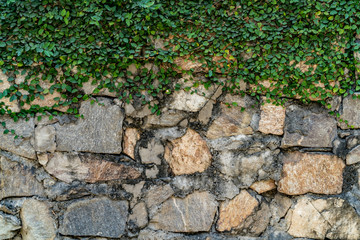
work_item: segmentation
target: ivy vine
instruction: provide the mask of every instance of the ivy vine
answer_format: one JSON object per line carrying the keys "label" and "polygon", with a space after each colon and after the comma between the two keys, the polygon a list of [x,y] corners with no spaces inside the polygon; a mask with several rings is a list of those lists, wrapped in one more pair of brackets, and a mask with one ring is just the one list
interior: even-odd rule
{"label": "ivy vine", "polygon": [[[202,84],[206,87],[216,84],[235,94],[248,94],[259,99],[264,95],[272,102],[281,103],[289,98],[296,98],[304,102],[317,101],[325,105],[335,95],[348,95],[360,90],[360,79],[356,79],[357,63],[354,54],[359,51],[360,44],[354,36],[360,33],[360,5],[358,0],[223,0],[219,1],[199,0],[115,0],[0,0],[0,68],[10,84],[0,92],[0,114],[8,114],[14,119],[48,113],[55,115],[65,112],[78,115],[78,103],[104,91],[127,102],[137,99],[146,104],[152,99],[160,100],[181,87],[175,82],[184,74],[194,75],[202,73],[207,79],[194,84]],[[20,106],[16,111],[8,106],[14,101]],[[152,104],[152,111],[159,113],[159,106]],[[83,87],[90,83],[91,92],[86,92]],[[50,96],[51,102],[46,105],[40,104]],[[248,88],[242,89],[243,83],[247,84]]]}

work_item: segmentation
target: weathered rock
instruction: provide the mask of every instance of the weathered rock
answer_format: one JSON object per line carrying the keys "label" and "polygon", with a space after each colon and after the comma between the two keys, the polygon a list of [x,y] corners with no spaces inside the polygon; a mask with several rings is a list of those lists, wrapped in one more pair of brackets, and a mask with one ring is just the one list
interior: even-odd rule
{"label": "weathered rock", "polygon": [[251,186],[255,182],[257,177],[262,169],[266,166],[270,166],[274,161],[274,156],[271,151],[267,150],[263,152],[257,153],[250,155],[238,155],[232,152],[228,151],[221,152],[221,153],[217,158],[217,162],[220,172],[226,175],[233,177],[237,177],[241,180],[243,184],[247,186]]}
{"label": "weathered rock", "polygon": [[264,202],[263,202],[255,213],[250,216],[246,218],[243,224],[241,224],[240,231],[238,232],[242,233],[247,236],[258,236],[265,231],[269,224],[271,215],[270,209],[268,204]]}
{"label": "weathered rock", "polygon": [[128,205],[126,201],[112,201],[104,197],[102,198],[97,198],[89,200],[84,200],[73,203],[69,205],[64,214],[63,219],[60,223],[60,227],[59,231],[62,235],[83,236],[95,236],[113,238],[120,238],[125,233],[125,229],[128,212]]}
{"label": "weathered rock", "polygon": [[174,194],[174,192],[170,185],[166,185],[162,186],[160,185],[158,186],[152,186],[147,192],[144,199],[150,214],[151,215],[156,211],[156,207],[165,201],[169,198]]}
{"label": "weathered rock", "polygon": [[0,117],[0,121],[4,121],[6,124],[6,129],[10,130],[14,130],[16,135],[22,136],[14,140],[15,135],[11,134],[2,134],[5,129],[1,124],[0,126],[0,149],[8,151],[27,158],[36,159],[36,156],[34,148],[31,143],[33,141],[34,133],[34,119],[30,118],[27,122],[25,119],[20,119],[16,122],[9,117],[2,116],[4,117]]}
{"label": "weathered rock", "polygon": [[138,183],[133,185],[128,184],[124,184],[122,185],[125,190],[133,195],[132,199],[130,203],[130,207],[133,207],[137,202],[141,194],[141,191],[145,183],[145,181],[142,181]]}
{"label": "weathered rock", "polygon": [[219,219],[217,223],[217,230],[222,232],[231,230],[231,229],[240,227],[247,217],[251,215],[256,207],[259,205],[258,201],[253,197],[245,190],[242,190],[239,195],[238,195],[233,199],[227,202],[222,203],[220,207],[219,214]]}
{"label": "weathered rock", "polygon": [[283,139],[281,145],[284,148],[296,146],[307,147],[332,147],[332,143],[335,138],[337,134],[337,130],[336,123],[335,119],[321,109],[317,109],[313,108],[310,110],[308,110],[296,105],[291,105],[286,109],[285,131]]}
{"label": "weathered rock", "polygon": [[148,216],[145,203],[143,202],[141,202],[134,206],[133,210],[132,208],[132,213],[129,217],[129,222],[132,222],[136,224],[137,226],[137,227],[141,228],[145,227],[148,223]]}
{"label": "weathered rock", "polygon": [[290,195],[295,195],[304,194],[309,192],[323,194],[338,194],[342,192],[343,176],[343,170],[345,165],[341,159],[336,156],[327,154],[317,154],[294,152],[290,152],[282,155],[283,163],[282,176],[278,184],[278,191]]}
{"label": "weathered rock", "polygon": [[27,199],[24,203],[21,209],[20,215],[22,223],[21,235],[23,240],[51,240],[55,239],[56,233],[56,224],[47,204],[33,199]]}
{"label": "weathered rock", "polygon": [[284,124],[285,120],[285,108],[281,106],[275,106],[274,104],[270,103],[265,103],[265,104],[261,106],[261,115],[259,123],[259,131],[266,134],[282,135],[283,133]]}
{"label": "weathered rock", "polygon": [[145,229],[141,230],[137,238],[139,240],[189,240],[189,238],[188,237],[178,233],[171,233],[157,230],[157,231],[149,229]]}
{"label": "weathered rock", "polygon": [[93,183],[101,181],[117,180],[124,179],[134,179],[138,178],[141,174],[138,170],[130,166],[125,165],[120,163],[111,162],[103,159],[97,155],[55,152],[54,154],[48,154],[49,160],[45,167],[46,171],[55,177],[65,182],[69,183],[75,180],[79,180],[88,182]]}
{"label": "weathered rock", "polygon": [[217,203],[212,195],[207,192],[194,192],[183,199],[177,198],[172,198],[166,201],[162,206],[160,210],[150,221],[150,227],[154,229],[158,229],[166,231],[177,232],[192,232],[209,231],[211,227],[217,208]]}
{"label": "weathered rock", "polygon": [[198,118],[199,121],[203,124],[207,124],[209,121],[212,115],[212,112],[213,106],[215,103],[215,101],[213,100],[209,100],[206,104],[201,110],[199,113]]}
{"label": "weathered rock", "polygon": [[288,211],[292,204],[292,200],[289,198],[280,194],[276,194],[270,205],[270,211],[272,215],[271,224],[272,225],[274,225],[278,223],[282,217],[284,217]]}
{"label": "weathered rock", "polygon": [[[185,111],[195,112],[199,111],[203,108],[210,98],[214,93],[216,89],[215,86],[211,86],[211,87],[207,89],[201,84],[198,88],[193,88],[189,91],[181,90],[174,92],[173,97],[173,101],[169,105],[169,109],[175,109]],[[179,84],[181,84],[184,88],[188,87],[192,87],[195,81],[201,81],[201,79],[190,80],[190,76],[187,76],[182,79],[180,79]]]}
{"label": "weathered rock", "polygon": [[21,228],[21,224],[19,219],[16,217],[12,215],[5,214],[2,212],[0,212],[0,238],[1,240],[6,239],[10,239],[16,235],[18,230]]}
{"label": "weathered rock", "polygon": [[350,205],[342,199],[335,198],[312,200],[308,198],[301,198],[295,206],[294,210],[287,216],[290,226],[288,233],[295,237],[304,237],[320,239],[328,238],[329,239],[360,239],[360,217]]}
{"label": "weathered rock", "polygon": [[23,163],[12,161],[2,156],[1,155],[0,162],[0,199],[11,197],[34,196],[32,195],[43,196],[44,194],[44,189],[40,182],[36,179],[36,175],[34,173],[36,169],[34,165],[29,162]]}
{"label": "weathered rock", "polygon": [[239,189],[232,181],[228,180],[222,180],[224,181],[219,181],[216,186],[217,200],[221,200],[232,199],[237,195],[239,194]]}
{"label": "weathered rock", "polygon": [[159,165],[161,164],[161,158],[164,153],[164,147],[158,140],[157,142],[154,138],[149,141],[147,147],[147,148],[140,147],[139,149],[139,153],[141,160],[141,162],[145,164],[149,164],[153,163]]}
{"label": "weathered rock", "polygon": [[[250,106],[254,104],[252,99],[248,96],[242,97],[238,96],[226,95],[224,100],[221,104],[221,113],[211,124],[207,132],[207,136],[209,139],[213,139],[232,136],[239,135],[243,134],[248,135],[253,133],[253,129],[250,125],[252,120],[255,113],[255,110]],[[232,102],[237,102],[237,106],[231,106]],[[226,103],[230,104],[230,108]]]}
{"label": "weathered rock", "polygon": [[145,170],[145,174],[147,178],[156,178],[158,173],[159,173],[159,170],[157,166],[153,166],[152,168],[148,169]]}
{"label": "weathered rock", "polygon": [[187,174],[191,174],[197,172],[203,172],[210,166],[212,157],[208,147],[206,143],[198,133],[192,129],[188,129],[185,135],[180,138],[173,140],[166,146],[164,155],[165,159],[169,164],[172,170],[175,175]]}
{"label": "weathered rock", "polygon": [[327,232],[326,237],[330,239],[360,239],[360,217],[352,207],[346,202],[342,199],[336,198],[331,198],[329,199],[319,199],[311,202],[315,208],[324,218],[331,226],[330,230]]}
{"label": "weathered rock", "polygon": [[[338,121],[338,125],[343,129],[350,129],[352,125],[355,128],[360,128],[360,116],[357,114],[360,110],[360,99],[357,98],[360,94],[358,93],[353,94],[355,95],[350,95],[344,98],[343,101],[343,107],[341,112],[340,110],[340,119],[346,120],[349,122],[347,123]],[[357,97],[354,100],[353,97],[353,96]]]}
{"label": "weathered rock", "polygon": [[356,147],[349,152],[346,157],[346,164],[349,165],[354,164],[360,162],[360,145]]}
{"label": "weathered rock", "polygon": [[123,148],[123,152],[130,157],[134,159],[135,157],[135,147],[137,142],[140,138],[140,134],[138,130],[135,128],[127,128],[125,131],[124,137],[123,142],[124,140]]}
{"label": "weathered rock", "polygon": [[148,128],[165,127],[170,127],[175,126],[187,116],[184,112],[175,110],[168,110],[164,109],[160,115],[153,114],[148,116],[145,120],[144,124],[144,128]]}
{"label": "weathered rock", "polygon": [[330,227],[329,223],[325,220],[323,216],[319,213],[311,203],[310,200],[311,199],[303,198],[296,203],[294,210],[290,211],[287,216],[287,219],[291,219],[289,221],[290,226],[288,232],[291,235],[297,237],[304,237],[320,239],[324,239],[327,231]]}
{"label": "weathered rock", "polygon": [[122,124],[124,115],[119,107],[111,104],[110,100],[106,99],[98,99],[102,106],[97,103],[91,104],[91,101],[86,101],[81,104],[80,112],[84,117],[84,119],[80,118],[75,124],[64,124],[66,125],[55,124],[57,149],[59,151],[80,151],[85,152],[106,153],[119,154],[122,150]]}
{"label": "weathered rock", "polygon": [[264,180],[253,183],[250,187],[251,189],[255,191],[259,194],[270,191],[274,189],[276,189],[275,181],[271,179],[267,180]]}
{"label": "weathered rock", "polygon": [[34,147],[35,145],[35,150],[39,152],[53,152],[56,150],[55,135],[55,129],[53,126],[49,125],[47,126],[38,126],[35,130],[35,142]]}

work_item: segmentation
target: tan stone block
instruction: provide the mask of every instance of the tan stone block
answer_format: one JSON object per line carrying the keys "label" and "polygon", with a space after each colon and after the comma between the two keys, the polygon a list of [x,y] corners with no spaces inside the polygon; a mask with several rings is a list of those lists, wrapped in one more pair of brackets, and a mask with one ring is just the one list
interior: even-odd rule
{"label": "tan stone block", "polygon": [[326,154],[316,154],[296,152],[292,152],[282,155],[283,163],[282,176],[278,184],[278,191],[290,195],[297,195],[304,194],[309,192],[321,194],[338,194],[342,192],[343,176],[343,170],[345,165],[341,159],[334,155]]}
{"label": "tan stone block", "polygon": [[165,159],[169,164],[172,170],[175,175],[190,174],[197,172],[203,172],[210,166],[212,157],[209,149],[206,142],[197,132],[191,129],[188,129],[185,135],[180,138],[173,140],[166,146],[165,151]]}
{"label": "tan stone block", "polygon": [[136,144],[139,139],[140,139],[140,135],[139,131],[135,128],[127,128],[125,131],[124,135],[123,144],[123,152],[130,157],[134,159],[135,157],[134,153]]}
{"label": "tan stone block", "polygon": [[284,126],[285,120],[285,114],[286,110],[284,107],[280,106],[275,106],[274,104],[270,103],[265,103],[265,104],[261,106],[261,115],[259,125],[259,131],[266,134],[282,135],[283,133]]}
{"label": "tan stone block", "polygon": [[242,192],[233,199],[227,202],[222,203],[220,207],[219,215],[219,219],[217,223],[217,230],[222,232],[223,231],[228,231],[234,228],[240,227],[242,223],[246,220],[246,218],[252,214],[254,210],[259,204],[257,200],[253,197],[244,189]]}
{"label": "tan stone block", "polygon": [[270,179],[269,180],[265,180],[256,182],[251,185],[250,188],[260,194],[266,192],[270,191],[274,189],[276,189],[276,185],[274,180]]}

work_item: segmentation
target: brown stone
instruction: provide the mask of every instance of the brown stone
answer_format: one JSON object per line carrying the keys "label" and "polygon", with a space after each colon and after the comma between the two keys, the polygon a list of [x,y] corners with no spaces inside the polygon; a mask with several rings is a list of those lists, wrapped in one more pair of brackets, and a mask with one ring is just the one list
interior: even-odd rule
{"label": "brown stone", "polygon": [[343,176],[342,176],[345,165],[341,159],[336,156],[327,154],[317,154],[294,152],[290,152],[282,155],[283,163],[282,176],[278,184],[278,191],[290,195],[297,195],[304,194],[309,192],[321,194],[338,194],[342,192]]}
{"label": "brown stone", "polygon": [[276,185],[274,180],[270,179],[268,180],[264,180],[253,183],[250,187],[253,190],[260,194],[266,192],[270,191],[274,189],[276,189]]}
{"label": "brown stone", "polygon": [[141,228],[145,227],[148,223],[148,216],[145,203],[143,202],[139,202],[141,203],[136,204],[132,210],[132,214],[129,216],[129,220],[127,220],[137,224],[135,225]]}
{"label": "brown stone", "polygon": [[183,70],[187,71],[192,70],[196,71],[194,72],[198,72],[202,71],[202,65],[204,64],[196,60],[191,60],[187,57],[178,57],[174,59],[174,63],[181,69],[174,69],[179,72],[180,72]]}
{"label": "brown stone", "polygon": [[234,228],[240,227],[247,217],[251,215],[256,207],[259,205],[258,201],[253,197],[245,190],[242,190],[239,195],[238,195],[233,199],[227,202],[222,203],[220,207],[219,214],[219,219],[217,223],[217,230],[222,232],[225,231],[229,231]]}
{"label": "brown stone", "polygon": [[29,162],[25,162],[21,163],[12,161],[2,156],[1,155],[0,162],[0,200],[4,198],[11,197],[17,197],[32,196],[36,195],[39,196],[44,196],[44,189],[42,185],[36,178],[35,172],[36,168],[33,164]]}
{"label": "brown stone", "polygon": [[156,207],[165,201],[169,198],[174,194],[174,192],[170,185],[166,185],[162,186],[161,185],[157,186],[152,186],[147,192],[144,199],[150,214],[151,215],[153,214],[156,209]]}
{"label": "brown stone", "polygon": [[261,106],[261,115],[259,125],[259,131],[266,134],[282,135],[285,121],[285,108],[281,106],[275,106],[274,104],[270,103],[265,103],[265,104]]}
{"label": "brown stone", "polygon": [[136,144],[137,142],[140,138],[140,134],[138,130],[134,128],[127,128],[125,131],[123,142],[123,152],[130,157],[134,159],[135,157],[134,153]]}
{"label": "brown stone", "polygon": [[166,146],[165,151],[165,159],[169,164],[172,170],[175,175],[187,174],[191,174],[197,172],[203,172],[210,166],[212,157],[208,147],[206,143],[198,133],[192,129],[188,129],[185,135],[180,138],[173,140]]}
{"label": "brown stone", "polygon": [[212,112],[213,106],[215,102],[214,100],[209,100],[206,104],[201,110],[199,113],[198,118],[199,121],[203,124],[207,124],[209,121],[212,115]]}
{"label": "brown stone", "polygon": [[[58,105],[59,101],[63,101],[66,99],[61,98],[61,93],[54,91],[51,95],[50,93],[43,96],[44,98],[45,99],[41,99],[40,97],[35,98],[30,104],[23,104],[25,105],[21,107],[26,110],[27,110],[31,108],[31,106],[37,105],[41,107],[51,107],[55,106],[54,108],[59,111],[64,112],[66,112],[69,108],[69,106],[66,106]],[[59,98],[61,100],[55,100],[55,98]]]}
{"label": "brown stone", "polygon": [[151,219],[150,224],[150,228],[174,232],[189,232],[187,233],[196,232],[209,231],[212,225],[215,214],[217,210],[217,203],[215,199],[212,195],[207,192],[194,192],[183,199],[179,198],[172,198],[166,201],[162,206],[158,213]]}
{"label": "brown stone", "polygon": [[90,154],[62,153],[60,152],[56,152],[53,154],[48,154],[49,158],[48,162],[45,167],[46,171],[57,178],[65,182],[69,183],[75,180],[79,180],[88,182],[93,183],[101,181],[117,180],[124,179],[134,179],[138,178],[141,174],[138,170],[130,166],[105,160],[97,156]]}
{"label": "brown stone", "polygon": [[[250,107],[254,103],[249,96],[242,97],[238,96],[226,95],[226,96],[223,102],[220,106],[221,108],[221,113],[215,119],[211,124],[207,132],[206,136],[211,139],[233,136],[243,134],[248,135],[253,133],[253,130],[250,125],[253,116],[256,111]],[[232,106],[233,102],[237,103],[237,106]],[[230,108],[228,104],[230,104]]]}
{"label": "brown stone", "polygon": [[174,110],[168,110],[164,111],[159,115],[154,114],[147,116],[144,122],[144,128],[151,128],[166,127],[170,127],[175,126],[181,121],[185,118],[186,114],[182,111]]}

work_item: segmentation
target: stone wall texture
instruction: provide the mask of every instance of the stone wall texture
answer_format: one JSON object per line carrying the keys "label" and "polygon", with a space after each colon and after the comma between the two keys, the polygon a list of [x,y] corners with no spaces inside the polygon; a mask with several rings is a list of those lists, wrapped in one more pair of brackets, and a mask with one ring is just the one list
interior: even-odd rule
{"label": "stone wall texture", "polygon": [[[200,86],[195,94],[180,89],[160,103],[161,115],[153,115],[147,106],[140,106],[136,101],[126,104],[111,96],[99,93],[94,104],[90,100],[80,103],[79,111],[85,118],[78,118],[68,115],[57,116],[50,120],[46,117],[21,120],[15,123],[10,118],[2,117],[9,127],[22,137],[16,139],[10,134],[0,134],[0,239],[53,240],[159,239],[210,240],[242,239],[247,240],[263,239],[276,240],[307,239],[360,239],[360,100],[348,97],[338,100],[340,115],[356,128],[350,128],[318,104],[303,105],[295,100],[290,100],[283,106],[277,106],[267,103],[265,97],[258,102],[250,96],[234,96],[223,91],[221,87],[204,88]],[[178,83],[184,82],[185,76]]]}

